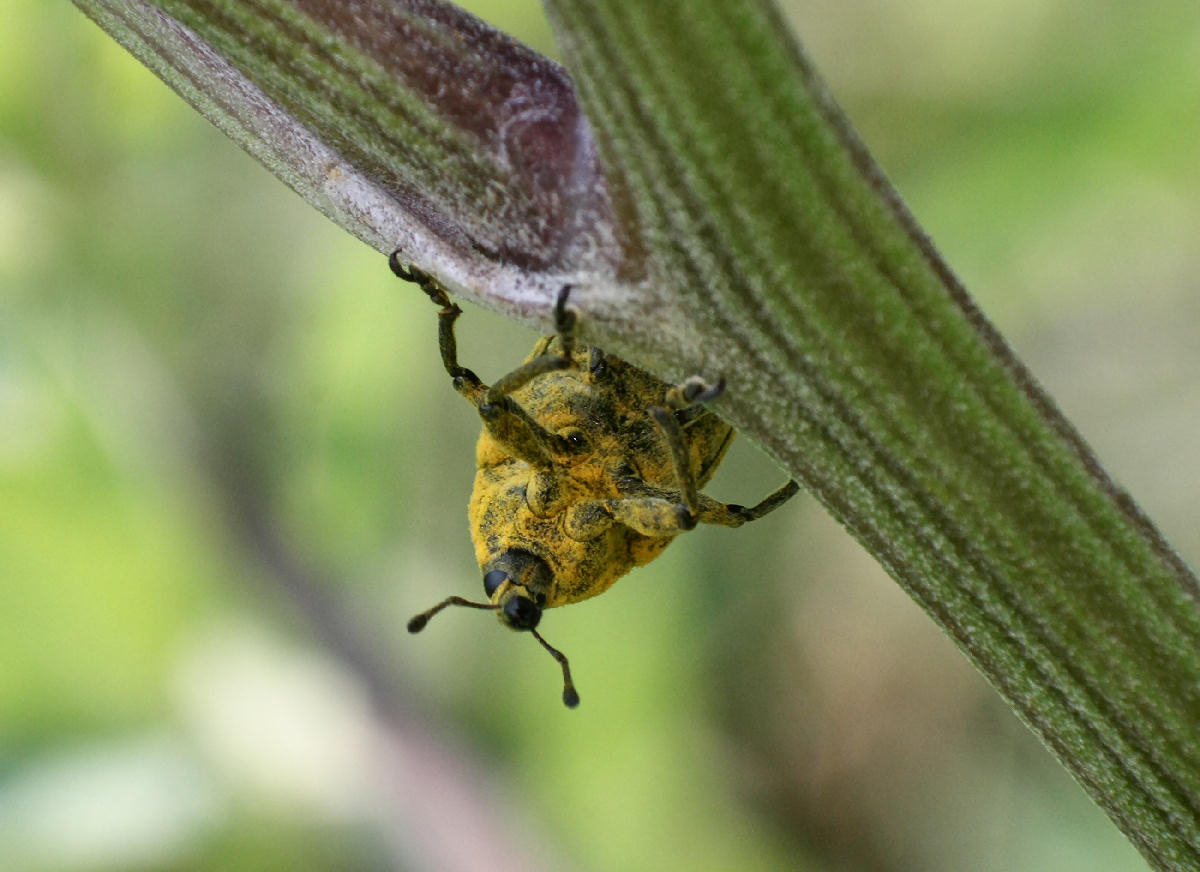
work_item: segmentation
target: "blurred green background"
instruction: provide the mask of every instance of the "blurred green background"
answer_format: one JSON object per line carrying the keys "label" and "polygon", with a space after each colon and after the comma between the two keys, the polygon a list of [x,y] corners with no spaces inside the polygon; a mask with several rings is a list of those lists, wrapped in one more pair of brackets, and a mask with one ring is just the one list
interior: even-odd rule
{"label": "blurred green background", "polygon": [[[419,638],[406,635],[403,621],[448,593],[480,593],[464,518],[478,423],[438,368],[433,310],[375,254],[318,215],[193,112],[66,2],[6,0],[0,53],[0,870],[880,870],[1138,870],[1145,864],[936,629],[807,496],[742,531],[699,529],[596,601],[550,613],[542,628],[570,656],[584,703],[575,713],[561,707],[557,666],[534,644],[471,612],[446,615]],[[1200,330],[1200,10],[1193,0],[813,1],[788,8],[809,51],[897,186],[987,311],[1108,464],[1193,565],[1200,554]],[[459,333],[463,360],[491,379],[520,361],[535,337],[471,306]],[[743,440],[709,491],[733,502],[752,502],[782,476]],[[533,0],[470,4],[471,8],[551,54],[550,32]]]}

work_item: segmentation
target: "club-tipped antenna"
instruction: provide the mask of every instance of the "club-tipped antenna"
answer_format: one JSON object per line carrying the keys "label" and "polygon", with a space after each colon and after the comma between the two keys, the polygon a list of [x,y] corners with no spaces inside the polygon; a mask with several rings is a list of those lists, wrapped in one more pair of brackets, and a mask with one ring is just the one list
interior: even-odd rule
{"label": "club-tipped antenna", "polygon": [[550,645],[534,628],[529,631],[562,667],[564,686],[562,698],[565,705],[570,708],[575,708],[580,703],[580,697],[574,686],[571,676],[567,658],[563,653]]}
{"label": "club-tipped antenna", "polygon": [[421,631],[432,617],[447,607],[454,605],[486,610],[495,610],[499,607],[495,604],[470,601],[460,596],[450,596],[430,609],[415,616],[408,621],[407,628],[410,633],[417,633]]}

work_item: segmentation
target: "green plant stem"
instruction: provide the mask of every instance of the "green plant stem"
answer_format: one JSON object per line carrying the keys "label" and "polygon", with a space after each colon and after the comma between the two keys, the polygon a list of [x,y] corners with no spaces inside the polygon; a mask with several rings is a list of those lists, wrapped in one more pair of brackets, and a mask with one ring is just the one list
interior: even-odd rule
{"label": "green plant stem", "polygon": [[648,280],[667,287],[701,343],[690,349],[630,338],[626,354],[648,349],[651,366],[724,372],[732,380],[726,412],[804,482],[945,630],[1132,840],[1158,868],[1200,869],[1200,618],[1197,581],[1131,500],[1106,476],[1095,457],[975,307],[869,157],[769,4],[755,0],[664,2],[641,0],[547,0],[572,72],[597,130],[608,181],[631,200],[641,236],[654,240]]}

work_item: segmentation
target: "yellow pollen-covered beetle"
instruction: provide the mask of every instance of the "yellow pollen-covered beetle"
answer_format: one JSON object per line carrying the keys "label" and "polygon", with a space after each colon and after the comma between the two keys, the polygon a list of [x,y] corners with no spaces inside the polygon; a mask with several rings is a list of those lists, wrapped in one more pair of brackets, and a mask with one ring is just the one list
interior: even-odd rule
{"label": "yellow pollen-covered beetle", "polygon": [[477,473],[468,511],[487,602],[474,602],[453,595],[409,621],[409,632],[419,632],[433,615],[451,605],[493,610],[508,628],[529,631],[563,668],[563,703],[572,708],[579,703],[565,655],[548,644],[536,630],[544,609],[572,603],[600,594],[635,566],[644,565],[661,553],[677,534],[704,523],[735,527],[768,514],[798,492],[793,480],[753,507],[722,503],[698,492],[711,478],[733,438],[735,430],[701,405],[722,393],[723,379],[712,386],[695,376],[675,387],[599,349],[574,342],[577,313],[568,305],[569,285],[560,290],[555,310],[557,335],[542,338],[522,365],[490,387],[458,362],[453,326],[462,311],[432,277],[401,261],[395,251],[388,262],[396,276],[414,283],[439,306],[439,344],[442,361],[455,387],[477,410],[485,425],[477,446]]}

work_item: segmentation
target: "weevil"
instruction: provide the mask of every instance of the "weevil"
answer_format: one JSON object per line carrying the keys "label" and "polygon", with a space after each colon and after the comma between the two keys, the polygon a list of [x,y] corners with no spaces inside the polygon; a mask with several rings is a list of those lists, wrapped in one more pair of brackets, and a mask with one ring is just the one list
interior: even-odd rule
{"label": "weevil", "polygon": [[516,631],[529,631],[562,667],[564,704],[573,708],[579,702],[566,657],[536,631],[544,609],[575,603],[602,593],[633,568],[651,562],[680,534],[702,523],[736,527],[770,513],[796,494],[799,486],[792,480],[752,507],[722,503],[698,491],[709,482],[734,437],[734,429],[703,405],[723,393],[723,378],[711,385],[695,375],[675,387],[601,349],[574,341],[579,312],[569,304],[570,286],[561,288],[555,306],[555,334],[541,338],[522,365],[489,387],[458,361],[454,326],[462,311],[433,277],[402,261],[397,251],[388,260],[394,275],[417,285],[438,307],[440,357],[456,391],[475,407],[484,425],[476,450],[477,471],[468,511],[476,557],[482,572],[485,603],[453,595],[409,620],[408,632],[418,633],[436,613],[451,605],[494,610],[503,624]]}

